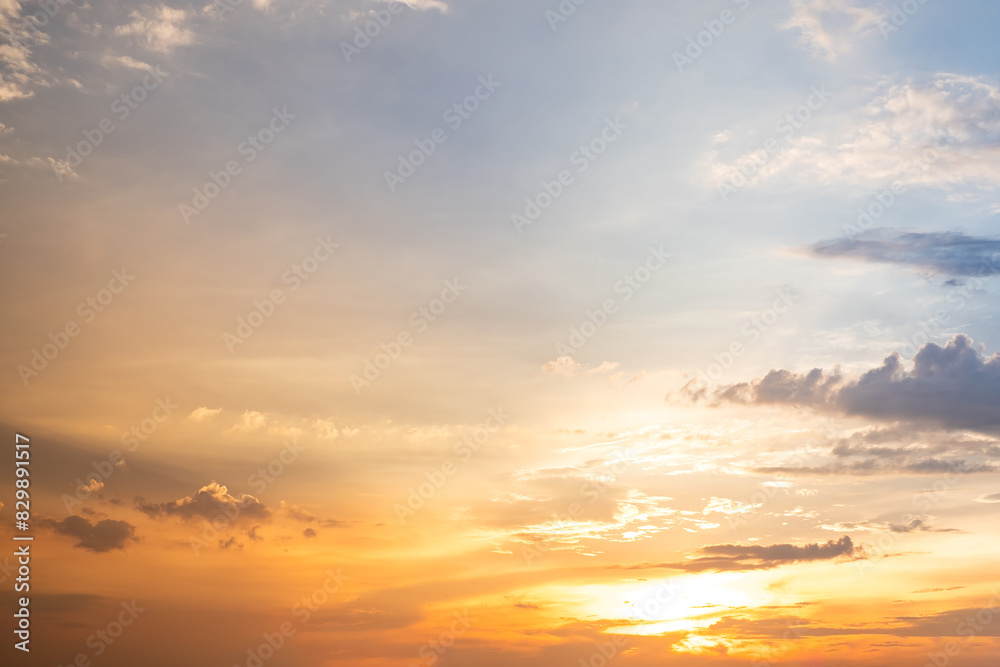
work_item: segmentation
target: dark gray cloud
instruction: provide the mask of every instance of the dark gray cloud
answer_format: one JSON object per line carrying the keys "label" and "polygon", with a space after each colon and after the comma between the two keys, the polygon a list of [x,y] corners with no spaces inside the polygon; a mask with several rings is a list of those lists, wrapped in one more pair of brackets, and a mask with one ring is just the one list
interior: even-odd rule
{"label": "dark gray cloud", "polygon": [[119,520],[105,519],[92,524],[85,518],[78,515],[72,515],[59,522],[50,518],[44,518],[39,521],[39,525],[52,529],[58,534],[69,536],[78,539],[76,547],[99,553],[110,551],[116,549],[124,549],[129,542],[136,541],[135,532],[135,527],[125,521]]}
{"label": "dark gray cloud", "polygon": [[865,232],[852,239],[837,239],[822,241],[810,247],[812,255],[827,258],[849,258],[872,262],[906,265],[950,276],[990,276],[1000,274],[1000,239],[972,237],[958,232],[921,232],[907,231],[895,228],[884,228]]}
{"label": "dark gray cloud", "polygon": [[251,521],[271,518],[271,510],[252,496],[245,494],[238,498],[229,494],[228,488],[213,481],[200,489],[194,496],[188,496],[179,500],[161,503],[147,503],[142,498],[137,499],[137,506],[141,511],[154,518],[162,516],[174,516],[187,520],[200,518],[210,520],[221,519],[230,524],[243,520]]}
{"label": "dark gray cloud", "polygon": [[851,475],[856,476],[894,474],[934,475],[939,474],[967,474],[996,472],[997,468],[994,464],[953,460],[927,459],[911,462],[902,462],[886,461],[876,458],[869,458],[848,463],[834,463],[815,466],[767,466],[754,468],[754,472],[761,474],[812,475]]}
{"label": "dark gray cloud", "polygon": [[[855,380],[848,381],[836,370],[828,373],[818,368],[802,375],[785,370],[773,370],[759,380],[720,387],[715,394],[718,399],[749,404],[783,404],[812,406],[816,408],[889,421],[929,422],[948,428],[994,432],[1000,430],[1000,356],[985,357],[973,347],[973,341],[965,335],[957,335],[943,347],[933,343],[925,344],[914,358],[912,370],[906,370],[899,355],[895,353],[886,358],[881,366],[868,371]],[[929,462],[925,465],[942,467],[948,464]]]}
{"label": "dark gray cloud", "polygon": [[682,562],[617,566],[611,569],[641,569],[660,568],[681,570],[689,572],[716,571],[739,571],[771,569],[784,565],[799,562],[831,559],[854,555],[856,548],[850,537],[845,535],[838,540],[830,540],[824,544],[814,543],[801,546],[791,544],[761,545],[740,545],[732,544],[712,545],[701,548],[700,552],[703,556]]}
{"label": "dark gray cloud", "polygon": [[844,379],[837,369],[827,375],[820,369],[814,369],[805,374],[798,374],[785,370],[772,370],[763,378],[750,383],[740,383],[719,389],[718,397],[727,400],[739,402],[750,402],[766,404],[781,403],[804,405],[823,403]]}

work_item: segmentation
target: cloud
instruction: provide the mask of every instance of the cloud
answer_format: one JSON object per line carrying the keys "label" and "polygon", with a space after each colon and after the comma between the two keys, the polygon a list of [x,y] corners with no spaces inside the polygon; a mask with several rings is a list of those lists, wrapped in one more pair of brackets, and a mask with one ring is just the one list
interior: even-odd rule
{"label": "cloud", "polygon": [[762,504],[750,504],[723,498],[719,498],[713,496],[703,510],[703,515],[708,515],[712,513],[733,514],[741,514],[751,512]]}
{"label": "cloud", "polygon": [[838,532],[863,532],[904,534],[924,532],[945,533],[959,533],[964,531],[951,528],[936,528],[931,525],[932,517],[913,517],[905,523],[895,523],[884,521],[842,522],[830,525],[823,525],[822,529]]}
{"label": "cloud", "polygon": [[779,25],[780,28],[799,31],[801,36],[800,41],[805,48],[817,56],[830,61],[835,60],[838,54],[849,50],[858,40],[859,35],[865,31],[874,29],[884,17],[884,13],[872,7],[864,7],[858,6],[848,0],[792,0],[792,14],[788,20]]}
{"label": "cloud", "polygon": [[105,487],[103,482],[94,477],[90,481],[89,483],[80,487],[80,491],[85,491],[91,494],[99,491]]}
{"label": "cloud", "polygon": [[758,474],[793,475],[839,475],[868,476],[892,474],[933,475],[952,474],[956,475],[997,472],[997,467],[991,463],[969,462],[963,460],[928,458],[907,462],[885,461],[874,457],[848,463],[837,463],[814,466],[797,465],[763,466],[754,468],[753,472]]}
{"label": "cloud", "polygon": [[152,66],[145,62],[136,60],[129,56],[125,55],[116,56],[106,55],[101,58],[101,64],[106,67],[117,66],[141,70],[151,70]]}
{"label": "cloud", "polygon": [[198,407],[189,414],[187,418],[194,421],[203,421],[220,413],[222,408],[211,409],[206,407]]}
{"label": "cloud", "polygon": [[817,243],[809,249],[814,256],[825,258],[848,258],[871,262],[907,265],[946,275],[961,276],[991,276],[1000,273],[1000,239],[973,237],[954,232],[915,232],[892,228],[883,228],[862,233],[857,238],[828,240]]}
{"label": "cloud", "polygon": [[80,548],[98,553],[102,553],[117,549],[124,549],[128,542],[137,541],[135,534],[135,527],[125,521],[105,519],[92,524],[86,519],[78,515],[71,515],[60,522],[46,517],[38,521],[39,525],[50,528],[58,534],[69,536],[79,540],[75,546]]}
{"label": "cloud", "polygon": [[141,498],[137,500],[137,505],[140,510],[151,517],[174,516],[187,520],[199,518],[211,520],[221,518],[234,522],[242,519],[251,520],[270,519],[272,511],[252,496],[245,494],[239,498],[229,495],[227,487],[213,481],[200,489],[193,497],[189,496],[179,500],[156,504],[144,502]]}
{"label": "cloud", "polygon": [[231,537],[227,540],[220,539],[218,544],[221,550],[228,550],[234,546],[240,549],[244,548],[243,547],[242,543],[238,543],[235,537]]}
{"label": "cloud", "polygon": [[726,544],[705,546],[699,552],[702,556],[682,562],[664,563],[654,565],[648,564],[632,566],[613,566],[612,569],[637,569],[660,568],[680,570],[691,572],[716,571],[741,571],[771,569],[792,563],[834,559],[840,557],[849,557],[855,554],[856,548],[850,537],[846,535],[835,541],[831,540],[824,544],[814,543],[798,546],[790,544],[762,545],[744,545]]}
{"label": "cloud", "polygon": [[[306,523],[315,523],[320,526],[325,527],[340,527],[346,525],[345,522],[333,519],[325,518],[320,518],[301,508],[296,505],[289,504],[281,500],[278,511],[288,516],[294,520]],[[313,529],[307,529],[308,532]]]}
{"label": "cloud", "polygon": [[1000,493],[991,493],[982,495],[976,499],[977,502],[984,503],[1000,503]]}
{"label": "cloud", "polygon": [[316,419],[312,423],[312,425],[317,437],[324,439],[335,439],[339,437],[340,433],[335,423],[331,420]]}
{"label": "cloud", "polygon": [[238,420],[226,433],[253,431],[262,428],[266,425],[266,418],[262,413],[255,411],[245,410]]}
{"label": "cloud", "polygon": [[616,362],[604,362],[597,367],[587,368],[582,364],[576,361],[570,356],[561,356],[556,359],[548,362],[542,367],[542,371],[547,374],[551,374],[562,375],[569,378],[578,377],[582,375],[590,375],[609,372],[615,369],[620,365]]}
{"label": "cloud", "polygon": [[44,71],[32,58],[32,48],[49,42],[49,37],[35,27],[34,23],[24,15],[25,8],[16,2],[0,2],[0,38],[6,43],[0,44],[0,102],[34,97],[34,88],[47,86],[51,83]]}
{"label": "cloud", "polygon": [[[944,189],[962,188],[965,196],[973,199],[990,197],[989,192],[1000,184],[1000,155],[995,148],[1000,140],[1000,87],[991,79],[947,73],[934,73],[921,80],[879,81],[870,102],[839,114],[824,109],[824,122],[812,124],[787,142],[782,150],[752,171],[747,184],[780,181],[787,186],[848,185],[867,192],[895,184],[897,191],[919,185]],[[712,187],[728,181],[738,168],[756,162],[750,152],[729,161],[719,160],[719,149],[714,146],[707,155],[708,177]],[[857,91],[844,91],[844,98]]]}
{"label": "cloud", "polygon": [[[885,358],[882,366],[868,371],[855,380],[847,380],[836,370],[828,374],[818,368],[802,375],[786,370],[771,370],[764,378],[722,387],[714,393],[717,399],[748,404],[780,404],[810,406],[822,410],[889,421],[902,420],[933,423],[947,428],[986,431],[1000,431],[1000,355],[985,357],[973,348],[973,341],[965,335],[957,335],[943,347],[929,342],[914,357],[912,370],[906,370],[897,352]],[[703,389],[689,384],[684,393],[695,399]]]}
{"label": "cloud", "polygon": [[160,5],[159,7],[133,11],[130,15],[132,22],[115,28],[115,35],[132,36],[147,49],[163,53],[170,51],[175,47],[191,44],[194,36],[191,30],[181,25],[187,21],[188,15],[185,10]]}
{"label": "cloud", "polygon": [[[443,13],[447,13],[449,9],[447,4],[439,0],[399,0],[412,9],[419,10],[423,10],[436,9]],[[381,0],[384,2],[391,2],[394,0]]]}
{"label": "cloud", "polygon": [[[569,550],[590,554],[592,541],[630,542],[644,539],[681,522],[700,529],[715,528],[719,525],[691,517],[680,517],[676,510],[668,506],[669,497],[651,496],[632,488],[610,484],[580,470],[572,469],[557,469],[515,474],[513,491],[496,493],[491,500],[473,504],[466,515],[477,529],[491,531],[495,537],[523,545],[543,544],[546,551]],[[515,547],[538,550],[537,546]]]}
{"label": "cloud", "polygon": [[925,433],[918,429],[899,426],[884,428],[868,428],[831,442],[830,454],[836,459],[831,463],[809,466],[799,456],[793,464],[755,467],[752,472],[761,474],[824,475],[852,475],[856,476],[898,474],[930,475],[992,472],[996,470],[994,461],[1000,459],[1000,448],[996,440],[963,434],[949,435],[936,430]]}

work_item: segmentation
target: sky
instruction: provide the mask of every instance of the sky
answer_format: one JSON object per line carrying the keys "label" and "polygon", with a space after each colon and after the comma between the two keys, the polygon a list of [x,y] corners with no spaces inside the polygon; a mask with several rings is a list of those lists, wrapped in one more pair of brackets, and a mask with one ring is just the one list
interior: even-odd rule
{"label": "sky", "polygon": [[[999,650],[1000,371],[997,282],[1000,265],[1000,52],[994,47],[1000,4],[941,0],[617,0],[235,0],[150,2],[0,0],[0,370],[0,417],[7,454],[0,458],[4,665],[319,667],[610,666],[993,667]],[[18,526],[15,452],[31,451],[28,530]],[[30,590],[18,588],[17,536],[31,536]],[[30,595],[30,653],[16,647],[14,615]]]}

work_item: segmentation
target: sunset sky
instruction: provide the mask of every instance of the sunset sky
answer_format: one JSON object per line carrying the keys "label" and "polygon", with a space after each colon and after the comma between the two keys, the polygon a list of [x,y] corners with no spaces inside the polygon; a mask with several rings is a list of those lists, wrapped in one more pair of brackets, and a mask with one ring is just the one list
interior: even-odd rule
{"label": "sunset sky", "polygon": [[[995,667],[1000,650],[1000,301],[1000,51],[995,47],[1000,4],[969,0],[536,0],[217,0],[156,2],[0,0],[0,318],[0,415],[6,454],[0,458],[0,537],[32,534],[30,655],[13,648],[15,546],[0,553],[6,665],[200,667],[765,667]],[[31,531],[15,530],[15,433],[31,437]]]}

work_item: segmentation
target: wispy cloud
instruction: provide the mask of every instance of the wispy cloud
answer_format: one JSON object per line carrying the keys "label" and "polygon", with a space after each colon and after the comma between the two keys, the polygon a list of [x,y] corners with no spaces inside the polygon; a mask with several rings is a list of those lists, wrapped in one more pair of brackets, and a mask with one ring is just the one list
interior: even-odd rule
{"label": "wispy cloud", "polygon": [[975,237],[956,232],[928,232],[910,231],[894,228],[883,228],[864,232],[853,239],[835,239],[818,242],[808,249],[814,256],[825,258],[844,258],[876,263],[896,264],[918,268],[945,275],[958,276],[992,276],[1000,273],[1000,239]]}
{"label": "wispy cloud", "polygon": [[850,0],[792,0],[792,15],[780,27],[786,29],[799,31],[801,44],[814,55],[829,61],[836,60],[838,55],[849,50],[858,43],[862,34],[875,29],[886,14],[875,6],[862,6]]}

